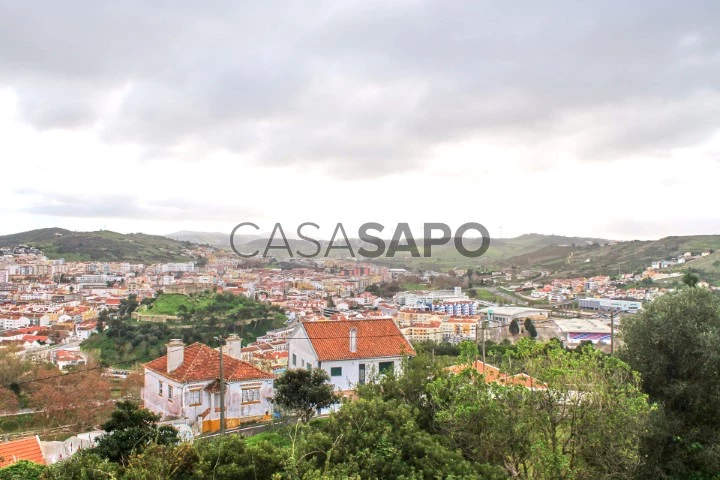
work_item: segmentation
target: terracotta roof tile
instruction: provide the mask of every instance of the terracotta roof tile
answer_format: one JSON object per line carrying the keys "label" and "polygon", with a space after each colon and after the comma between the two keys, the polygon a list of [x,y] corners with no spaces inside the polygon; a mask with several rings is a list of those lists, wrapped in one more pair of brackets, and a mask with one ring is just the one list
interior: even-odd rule
{"label": "terracotta roof tile", "polygon": [[[416,354],[413,348],[392,320],[361,320],[306,322],[302,325],[317,354],[320,361],[360,358],[389,357],[408,355],[412,356]],[[357,343],[355,352],[350,352],[350,332],[353,327],[357,331]]]}
{"label": "terracotta roof tile", "polygon": [[[143,366],[162,375],[182,383],[212,380],[219,378],[219,352],[208,346],[197,342],[184,348],[184,362],[171,373],[167,373],[167,356],[163,356],[145,364]],[[239,381],[261,379],[273,379],[275,375],[263,371],[248,363],[223,354],[225,381]]]}
{"label": "terracotta roof tile", "polygon": [[41,464],[46,464],[45,459],[40,444],[39,438],[37,436],[4,443],[0,443],[0,468],[7,466],[22,460],[26,460]]}

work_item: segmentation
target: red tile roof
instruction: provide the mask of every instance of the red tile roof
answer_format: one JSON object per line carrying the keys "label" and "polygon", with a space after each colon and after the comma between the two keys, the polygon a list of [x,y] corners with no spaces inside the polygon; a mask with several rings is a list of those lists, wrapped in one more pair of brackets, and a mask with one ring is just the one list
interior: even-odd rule
{"label": "red tile roof", "polygon": [[0,444],[0,468],[8,466],[21,460],[26,460],[41,464],[46,464],[40,444],[39,438],[36,436]]}
{"label": "red tile roof", "polygon": [[[361,358],[390,357],[405,355],[415,356],[416,352],[392,320],[362,320],[306,322],[301,323],[320,361]],[[353,327],[357,331],[357,343],[355,352],[350,352],[350,332]],[[304,335],[300,330],[300,336]]]}
{"label": "red tile roof", "polygon": [[[506,385],[519,385],[531,389],[546,389],[547,387],[544,383],[523,373],[517,374],[512,376],[502,372],[496,367],[478,360],[473,363],[471,368],[483,375],[486,382],[489,383],[495,382]],[[455,365],[446,368],[448,371],[457,374],[468,368],[468,365]]]}
{"label": "red tile roof", "polygon": [[[167,356],[161,357],[143,365],[144,367],[181,383],[212,380],[219,378],[219,352],[208,346],[200,343],[195,343],[184,348],[184,362],[171,373],[167,373]],[[275,375],[263,371],[248,363],[223,354],[224,374],[226,381],[239,381],[261,379],[272,379]]]}

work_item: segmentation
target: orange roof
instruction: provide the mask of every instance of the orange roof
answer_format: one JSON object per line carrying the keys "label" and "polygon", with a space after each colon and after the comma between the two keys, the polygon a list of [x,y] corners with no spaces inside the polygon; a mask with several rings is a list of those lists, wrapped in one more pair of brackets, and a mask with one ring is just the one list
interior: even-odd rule
{"label": "orange roof", "polygon": [[[506,373],[502,373],[498,368],[480,361],[475,361],[471,368],[483,375],[487,383],[497,382],[506,385],[516,385],[523,386],[527,388],[535,388],[546,389],[547,387],[544,383],[526,374],[522,373],[510,376]],[[454,365],[446,368],[452,373],[457,374],[468,368],[468,365]]]}
{"label": "orange roof", "polygon": [[[184,362],[172,372],[167,373],[167,356],[163,356],[145,364],[144,367],[171,379],[182,383],[211,380],[219,378],[219,352],[202,343],[195,343],[184,348]],[[248,363],[223,354],[224,374],[226,381],[239,381],[261,379],[272,379],[275,375],[263,371]]]}
{"label": "orange roof", "polygon": [[36,436],[0,444],[0,468],[13,464],[21,460],[31,461],[40,464],[46,464],[40,444],[39,438]]}
{"label": "orange roof", "polygon": [[[387,357],[400,356],[405,354],[414,356],[416,352],[392,320],[382,320],[363,320],[306,322],[302,325],[320,361],[360,358]],[[355,352],[350,352],[350,329],[356,329],[357,343]]]}

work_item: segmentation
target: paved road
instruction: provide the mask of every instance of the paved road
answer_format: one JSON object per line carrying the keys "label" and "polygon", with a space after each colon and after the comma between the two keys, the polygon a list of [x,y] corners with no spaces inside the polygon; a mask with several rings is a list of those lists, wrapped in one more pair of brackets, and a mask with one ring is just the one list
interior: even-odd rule
{"label": "paved road", "polygon": [[520,300],[516,297],[502,290],[497,287],[488,287],[489,291],[501,297],[514,304],[527,305],[528,303]]}

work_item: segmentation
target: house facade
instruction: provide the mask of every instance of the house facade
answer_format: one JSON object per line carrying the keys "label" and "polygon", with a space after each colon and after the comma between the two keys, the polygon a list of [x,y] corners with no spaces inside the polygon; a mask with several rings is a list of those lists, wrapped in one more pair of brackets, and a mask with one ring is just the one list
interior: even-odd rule
{"label": "house facade", "polygon": [[[181,340],[172,340],[167,345],[167,354],[144,365],[145,379],[142,395],[145,407],[167,419],[182,418],[196,431],[202,433],[220,430],[220,353],[216,350],[199,342],[186,347]],[[245,422],[266,418],[271,414],[274,374],[264,371],[240,359],[241,339],[231,334],[223,353],[223,366],[225,382],[225,428],[234,428]]]}
{"label": "house facade", "polygon": [[402,360],[404,356],[415,356],[414,349],[392,320],[356,320],[305,322],[298,325],[288,339],[288,368],[322,369],[327,372],[336,391],[343,393],[350,392],[357,386],[372,380],[375,376],[391,371],[400,372],[402,368]]}

